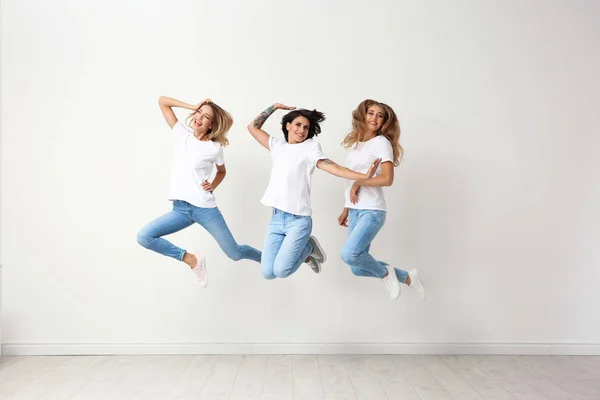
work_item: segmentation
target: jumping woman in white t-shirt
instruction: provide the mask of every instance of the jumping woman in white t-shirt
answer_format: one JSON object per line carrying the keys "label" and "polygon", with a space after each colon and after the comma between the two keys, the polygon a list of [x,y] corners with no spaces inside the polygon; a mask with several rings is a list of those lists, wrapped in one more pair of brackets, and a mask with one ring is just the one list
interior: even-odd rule
{"label": "jumping woman in white t-shirt", "polygon": [[372,179],[366,180],[347,181],[345,192],[345,207],[338,219],[338,223],[349,228],[347,240],[341,254],[342,260],[349,265],[353,273],[358,276],[380,278],[393,299],[397,299],[400,294],[400,282],[404,283],[417,291],[422,299],[425,299],[425,291],[415,268],[407,272],[390,266],[384,262],[378,261],[369,254],[370,244],[385,223],[387,209],[382,187],[392,185],[394,178],[394,167],[398,166],[403,154],[403,150],[399,142],[400,128],[397,116],[391,107],[373,100],[364,100],[352,113],[352,131],[347,135],[342,144],[345,148],[352,148],[347,157],[346,166],[357,171],[367,171],[375,160],[381,160],[380,165]]}
{"label": "jumping woman in white t-shirt", "polygon": [[[337,176],[349,179],[367,179],[372,177],[380,161],[373,160],[371,169],[367,168],[364,174],[356,172],[338,165],[323,155],[320,143],[312,138],[321,132],[320,122],[325,120],[324,114],[315,110],[299,109],[279,104],[274,104],[259,115],[248,127],[251,134],[261,145],[271,152],[273,163],[268,186],[261,202],[273,208],[272,216],[264,245],[262,259],[262,274],[266,279],[283,278],[290,276],[306,261],[315,273],[321,272],[321,264],[326,261],[326,254],[315,237],[311,236],[312,226],[310,194],[312,173],[316,167]],[[293,110],[282,118],[282,129],[285,140],[271,136],[261,129],[267,118],[277,109],[286,110]]]}
{"label": "jumping woman in white t-shirt", "polygon": [[[234,121],[229,113],[208,99],[196,105],[189,104],[167,97],[159,97],[159,103],[162,113],[172,132],[174,143],[174,155],[171,176],[169,200],[173,201],[173,210],[149,223],[138,234],[138,243],[148,249],[184,262],[195,272],[202,286],[206,286],[208,281],[205,257],[199,253],[189,253],[161,237],[171,234],[198,223],[210,233],[227,256],[233,260],[249,259],[260,263],[262,253],[253,247],[237,244],[216,204],[213,192],[226,176],[226,169],[224,164],[223,147],[228,144],[227,133]],[[178,121],[171,107],[181,107],[192,111],[184,124]],[[217,172],[213,180],[209,182],[215,165]]]}

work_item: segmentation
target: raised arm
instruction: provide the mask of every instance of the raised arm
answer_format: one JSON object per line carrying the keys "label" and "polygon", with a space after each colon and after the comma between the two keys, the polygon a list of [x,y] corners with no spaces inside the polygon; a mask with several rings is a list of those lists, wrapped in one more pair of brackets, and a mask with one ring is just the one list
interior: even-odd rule
{"label": "raised arm", "polygon": [[176,124],[178,120],[172,109],[173,107],[177,107],[195,111],[204,103],[208,103],[213,102],[209,99],[206,99],[196,105],[189,104],[175,99],[164,96],[160,96],[158,101],[161,111],[164,117],[170,128],[172,128]]}
{"label": "raised arm", "polygon": [[248,130],[256,140],[256,141],[269,151],[269,134],[263,130],[261,128],[264,123],[270,115],[274,113],[274,111],[278,109],[287,110],[292,110],[297,107],[286,106],[280,103],[276,103],[265,110],[255,118],[253,122],[248,125]]}
{"label": "raised arm", "polygon": [[351,180],[358,180],[369,179],[373,176],[379,165],[381,159],[377,159],[371,166],[365,174],[357,172],[341,166],[337,164],[329,159],[325,159],[317,161],[317,167],[322,170],[332,174],[336,176]]}

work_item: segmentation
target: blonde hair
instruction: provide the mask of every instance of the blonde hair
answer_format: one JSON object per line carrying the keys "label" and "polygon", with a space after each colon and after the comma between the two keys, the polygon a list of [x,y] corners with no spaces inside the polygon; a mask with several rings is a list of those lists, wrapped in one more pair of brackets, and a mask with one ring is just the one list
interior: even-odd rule
{"label": "blonde hair", "polygon": [[386,104],[374,100],[368,99],[361,102],[358,106],[352,113],[352,130],[343,140],[342,145],[346,148],[357,146],[361,139],[361,135],[367,131],[365,120],[369,107],[376,105],[384,109],[384,123],[379,132],[380,135],[385,136],[392,145],[393,153],[393,162],[394,166],[398,166],[403,158],[404,151],[399,142],[400,136],[400,127],[398,119],[392,108]]}
{"label": "blonde hair", "polygon": [[233,124],[233,118],[226,110],[214,103],[210,102],[204,102],[199,105],[200,106],[186,118],[186,124],[190,127],[192,127],[191,123],[195,113],[203,106],[206,105],[210,106],[213,111],[214,115],[212,123],[212,128],[208,131],[207,138],[209,140],[220,143],[223,147],[227,146],[229,142],[226,136]]}

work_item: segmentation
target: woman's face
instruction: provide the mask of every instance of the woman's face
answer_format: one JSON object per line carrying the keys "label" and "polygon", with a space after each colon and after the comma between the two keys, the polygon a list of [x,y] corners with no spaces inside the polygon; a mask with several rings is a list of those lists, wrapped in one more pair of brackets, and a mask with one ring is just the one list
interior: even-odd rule
{"label": "woman's face", "polygon": [[309,133],[310,125],[310,121],[306,117],[302,116],[297,116],[293,121],[286,123],[286,128],[288,132],[288,143],[292,144],[297,143],[302,143],[307,137]]}
{"label": "woman's face", "polygon": [[193,118],[192,127],[196,132],[205,133],[212,129],[213,123],[214,113],[213,109],[209,105],[205,104],[196,112]]}
{"label": "woman's face", "polygon": [[383,108],[377,105],[373,105],[368,108],[365,118],[365,123],[367,127],[370,131],[379,132],[385,122],[385,112]]}

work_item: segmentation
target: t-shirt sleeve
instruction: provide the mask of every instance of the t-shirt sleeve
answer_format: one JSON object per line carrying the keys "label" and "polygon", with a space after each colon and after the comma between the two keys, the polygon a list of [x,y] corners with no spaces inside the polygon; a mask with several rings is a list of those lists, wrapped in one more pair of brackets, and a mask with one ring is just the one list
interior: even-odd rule
{"label": "t-shirt sleeve", "polygon": [[179,138],[187,136],[189,134],[189,130],[179,121],[177,121],[173,127],[172,129],[172,133],[175,138]]}
{"label": "t-shirt sleeve", "polygon": [[377,150],[377,157],[381,159],[381,163],[388,162],[392,162],[392,164],[394,159],[393,154],[393,149],[391,144],[388,139],[384,137],[379,142],[379,144]]}
{"label": "t-shirt sleeve", "polygon": [[321,145],[319,142],[315,142],[316,145],[313,148],[311,152],[311,161],[315,164],[320,160],[329,158],[327,156],[323,154]]}
{"label": "t-shirt sleeve", "polygon": [[219,146],[219,149],[216,156],[215,160],[215,164],[220,166],[224,164],[224,151],[222,146]]}
{"label": "t-shirt sleeve", "polygon": [[269,136],[269,148],[272,153],[276,153],[281,147],[284,143],[286,143],[284,139],[273,137],[275,136]]}

